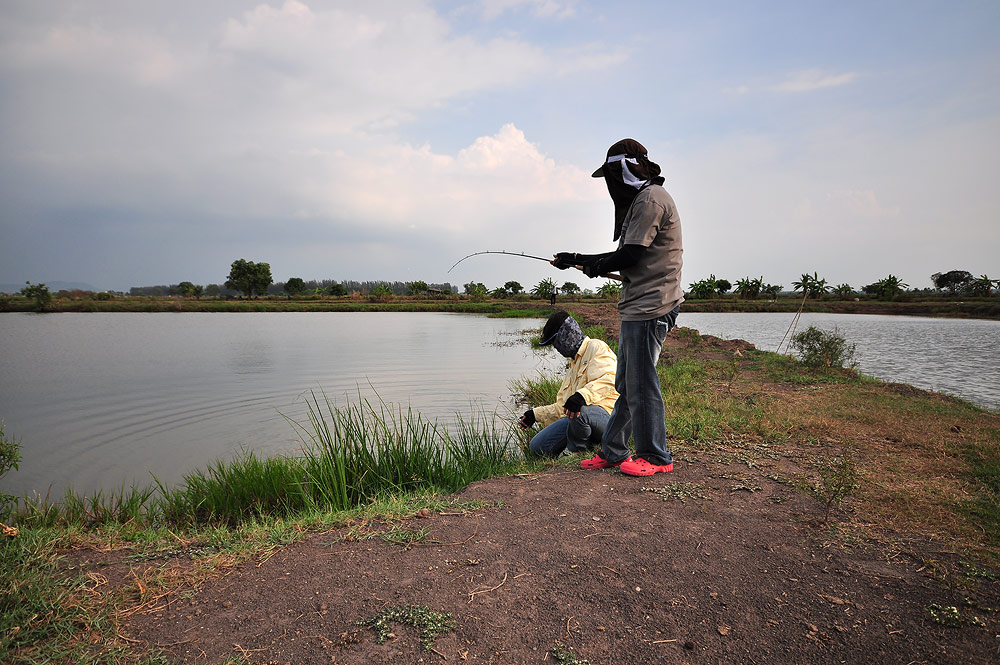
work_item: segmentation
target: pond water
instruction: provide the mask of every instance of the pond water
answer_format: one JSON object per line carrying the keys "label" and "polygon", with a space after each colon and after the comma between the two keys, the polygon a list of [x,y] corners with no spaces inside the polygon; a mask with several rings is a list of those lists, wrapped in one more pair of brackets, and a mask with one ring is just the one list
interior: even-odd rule
{"label": "pond water", "polygon": [[[984,407],[995,409],[1000,407],[1000,321],[871,315],[802,313],[795,330],[802,331],[811,325],[827,331],[837,331],[856,346],[855,359],[861,372],[884,380],[899,382],[958,396]],[[702,333],[729,339],[742,339],[753,343],[760,350],[775,351],[793,322],[794,313],[686,313],[682,312],[677,325],[698,329]]]}
{"label": "pond water", "polygon": [[0,417],[6,421],[6,432],[21,439],[23,461],[2,480],[4,491],[18,495],[34,491],[60,498],[67,485],[80,492],[117,489],[124,483],[148,484],[154,475],[167,485],[180,481],[185,473],[245,449],[271,453],[297,450],[301,444],[286,416],[304,424],[309,391],[324,392],[338,406],[364,398],[411,407],[427,418],[452,423],[458,414],[514,412],[509,380],[559,369],[557,353],[534,353],[524,341],[524,332],[541,327],[539,319],[492,319],[482,316],[439,313],[349,313],[117,314],[0,314]]}

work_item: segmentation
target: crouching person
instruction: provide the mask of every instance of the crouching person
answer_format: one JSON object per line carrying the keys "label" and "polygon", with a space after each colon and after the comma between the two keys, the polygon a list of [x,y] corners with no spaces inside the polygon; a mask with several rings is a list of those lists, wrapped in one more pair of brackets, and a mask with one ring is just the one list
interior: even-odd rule
{"label": "crouching person", "polygon": [[569,359],[565,376],[554,403],[526,411],[519,422],[522,429],[531,428],[536,422],[544,428],[531,439],[530,449],[536,456],[557,457],[564,451],[577,452],[600,446],[604,432],[618,396],[615,386],[617,356],[604,341],[585,337],[578,324],[566,311],[560,311],[550,317],[543,328],[541,345],[551,345],[563,356]]}

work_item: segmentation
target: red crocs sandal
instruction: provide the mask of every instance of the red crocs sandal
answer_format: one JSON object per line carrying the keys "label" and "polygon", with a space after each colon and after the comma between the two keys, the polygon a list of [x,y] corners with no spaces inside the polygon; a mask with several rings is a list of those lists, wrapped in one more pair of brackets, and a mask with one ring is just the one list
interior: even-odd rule
{"label": "red crocs sandal", "polygon": [[622,462],[612,463],[606,460],[598,454],[595,454],[595,456],[589,459],[581,461],[581,469],[602,469],[616,467],[627,462],[631,462],[632,458],[630,456]]}
{"label": "red crocs sandal", "polygon": [[620,464],[620,471],[624,474],[635,476],[650,476],[657,473],[665,473],[673,471],[673,463],[665,465],[655,465],[642,458],[631,459],[631,457]]}

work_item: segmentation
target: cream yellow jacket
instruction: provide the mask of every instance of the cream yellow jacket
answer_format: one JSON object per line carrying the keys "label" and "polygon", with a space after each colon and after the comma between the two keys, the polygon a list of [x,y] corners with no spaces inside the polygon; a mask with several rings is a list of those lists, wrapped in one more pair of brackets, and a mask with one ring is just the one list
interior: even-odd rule
{"label": "cream yellow jacket", "polygon": [[615,381],[617,362],[616,355],[604,341],[585,337],[575,357],[569,361],[564,380],[557,394],[556,402],[552,404],[533,408],[536,420],[543,428],[564,416],[564,404],[569,397],[578,392],[583,396],[587,405],[597,405],[603,408],[610,414],[619,395],[615,388]]}

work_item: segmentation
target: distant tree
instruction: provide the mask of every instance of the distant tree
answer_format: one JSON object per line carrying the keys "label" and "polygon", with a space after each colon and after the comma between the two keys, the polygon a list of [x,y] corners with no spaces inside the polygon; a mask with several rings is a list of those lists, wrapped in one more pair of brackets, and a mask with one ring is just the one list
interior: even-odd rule
{"label": "distant tree", "polygon": [[970,272],[962,270],[954,270],[944,273],[935,273],[931,275],[931,279],[935,287],[940,290],[946,290],[953,294],[964,292],[968,286],[973,280],[973,276]]}
{"label": "distant tree", "polygon": [[689,285],[689,296],[694,299],[708,299],[715,295],[717,291],[717,281],[713,273],[708,278],[695,282]]}
{"label": "distant tree", "polygon": [[176,285],[175,290],[177,294],[186,297],[194,297],[195,293],[195,286],[192,282],[188,281],[183,281]]}
{"label": "distant tree", "polygon": [[769,297],[772,301],[776,300],[783,288],[783,285],[765,284],[761,289],[761,293]]}
{"label": "distant tree", "polygon": [[298,277],[290,277],[284,284],[284,290],[290,296],[288,297],[304,294],[307,289],[306,285],[303,279]]}
{"label": "distant tree", "polygon": [[801,279],[792,283],[794,291],[801,291],[808,297],[818,298],[828,292],[831,288],[823,278],[818,278],[818,274],[814,271],[813,275],[802,274]]}
{"label": "distant tree", "polygon": [[327,287],[327,291],[328,295],[335,297],[342,297],[347,295],[347,290],[345,286],[340,283],[334,282]]}
{"label": "distant tree", "polygon": [[213,297],[218,297],[221,293],[221,286],[217,284],[210,284],[205,286],[204,292],[206,296]]}
{"label": "distant tree", "polygon": [[560,288],[561,292],[566,295],[574,295],[580,292],[580,287],[576,284],[572,282],[564,282]]}
{"label": "distant tree", "polygon": [[421,295],[427,292],[428,286],[426,282],[417,280],[419,281],[407,282],[407,295],[414,296]]}
{"label": "distant tree", "polygon": [[733,286],[728,280],[722,279],[716,280],[716,290],[720,295],[724,295],[731,290]]}
{"label": "distant tree", "polygon": [[897,277],[890,274],[885,278],[862,288],[864,292],[875,297],[880,300],[892,300],[902,293],[905,289],[909,288],[909,284],[904,283]]}
{"label": "distant tree", "polygon": [[387,284],[380,284],[371,291],[370,296],[372,298],[381,301],[386,301],[394,295],[391,287]]}
{"label": "distant tree", "polygon": [[855,292],[851,285],[844,283],[832,288],[831,293],[840,299],[845,299],[854,296]]}
{"label": "distant tree", "polygon": [[483,283],[475,282],[469,282],[464,285],[464,293],[468,295],[481,297],[486,295],[490,292]]}
{"label": "distant tree", "polygon": [[242,292],[248,297],[252,297],[256,294],[265,294],[273,281],[269,264],[265,262],[257,263],[240,259],[233,262],[226,287]]}
{"label": "distant tree", "polygon": [[621,287],[620,283],[613,281],[608,281],[598,288],[597,294],[603,298],[612,299],[616,299],[620,297],[621,293]]}
{"label": "distant tree", "polygon": [[753,280],[747,277],[737,281],[735,293],[741,298],[749,300],[758,298],[764,286],[762,277]]}
{"label": "distant tree", "polygon": [[994,285],[997,284],[997,280],[993,280],[984,274],[979,277],[971,281],[968,286],[969,293],[976,296],[984,297],[988,297],[991,295]]}
{"label": "distant tree", "polygon": [[909,284],[905,283],[898,277],[889,274],[886,278],[880,281],[880,294],[882,298],[893,299],[897,297],[909,288]]}
{"label": "distant tree", "polygon": [[26,280],[26,286],[22,288],[20,294],[35,301],[35,310],[41,312],[46,311],[50,305],[52,300],[52,296],[48,288],[44,283],[32,284]]}
{"label": "distant tree", "polygon": [[551,278],[545,278],[540,281],[532,288],[531,293],[533,295],[540,298],[549,298],[552,292],[556,290],[556,286],[554,282]]}
{"label": "distant tree", "polygon": [[523,291],[523,286],[519,282],[515,281],[509,281],[505,283],[503,288],[508,292],[513,295],[517,295]]}

